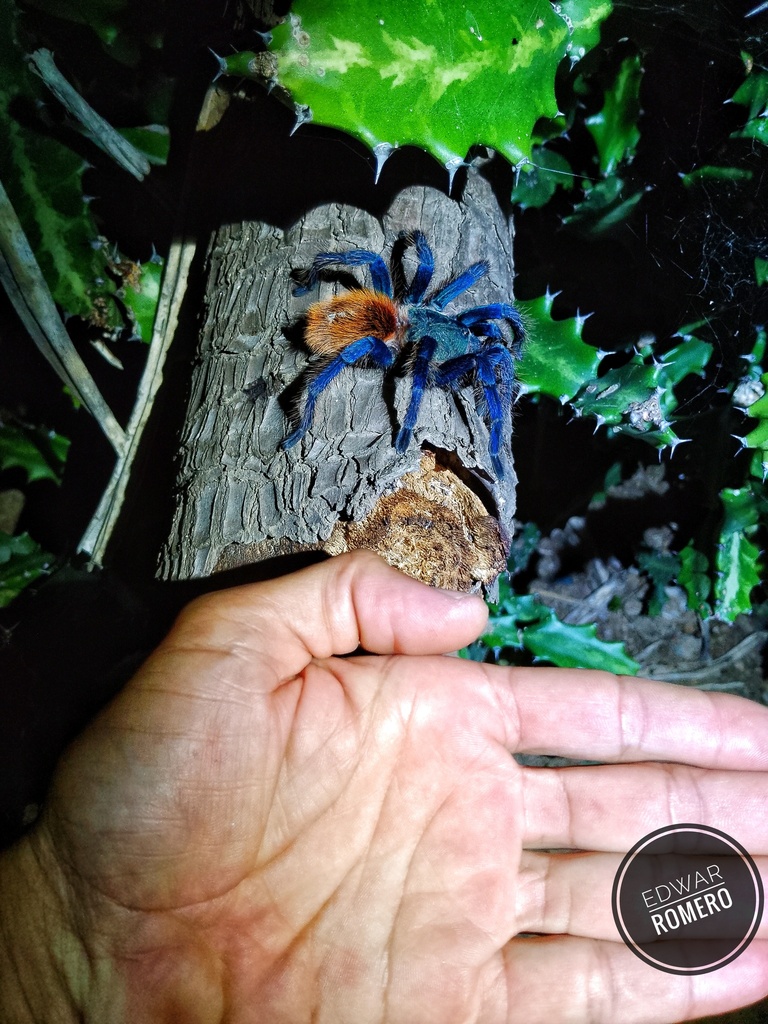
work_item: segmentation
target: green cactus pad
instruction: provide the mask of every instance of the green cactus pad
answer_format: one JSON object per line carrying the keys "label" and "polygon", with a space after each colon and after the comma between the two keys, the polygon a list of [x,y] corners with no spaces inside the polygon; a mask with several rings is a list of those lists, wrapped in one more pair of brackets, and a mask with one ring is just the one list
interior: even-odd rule
{"label": "green cactus pad", "polygon": [[658,447],[678,444],[679,440],[672,429],[673,415],[678,403],[673,388],[689,374],[701,374],[712,355],[712,345],[692,335],[686,335],[679,345],[665,354],[662,361],[657,361],[649,354],[636,353],[625,366],[608,371],[599,378],[588,383],[572,404],[583,415],[590,415],[607,424],[611,430],[642,439]]}
{"label": "green cactus pad", "polygon": [[309,107],[314,120],[346,130],[368,144],[381,160],[393,149],[410,143],[429,151],[451,171],[461,164],[473,144],[489,145],[515,163],[531,159],[533,124],[541,117],[553,117],[558,113],[553,84],[556,67],[565,55],[577,59],[596,41],[599,25],[611,10],[610,1],[576,0],[553,7],[545,0],[517,0],[503,3],[496,0],[470,8],[464,0],[433,0],[413,5],[394,0],[346,0],[330,5],[313,0],[297,0],[287,21],[274,30],[271,48],[277,59],[277,82],[289,91],[298,107]]}
{"label": "green cactus pad", "polygon": [[634,153],[640,134],[637,124],[640,113],[639,91],[643,72],[639,55],[632,55],[623,61],[612,87],[606,93],[603,108],[585,120],[586,126],[593,138],[597,149],[600,171],[603,176],[613,174],[621,161]]}
{"label": "green cactus pad", "polygon": [[758,507],[754,492],[750,486],[737,489],[724,489],[720,495],[724,510],[724,521],[720,534],[716,557],[715,602],[714,613],[716,617],[728,622],[733,621],[739,614],[751,612],[750,596],[753,589],[760,581],[758,569],[760,552],[748,537],[757,531],[759,515]]}
{"label": "green cactus pad", "polygon": [[745,81],[733,96],[733,102],[749,107],[748,120],[744,126],[731,134],[731,138],[749,138],[768,146],[768,121],[766,117],[768,110],[768,73],[761,71],[754,71]]}
{"label": "green cactus pad", "polygon": [[695,612],[702,618],[707,618],[711,613],[709,603],[712,587],[709,571],[709,562],[706,556],[689,543],[680,553],[680,567],[677,577],[677,582],[686,592],[688,608]]}
{"label": "green cactus pad", "polygon": [[548,293],[531,301],[517,301],[516,305],[522,314],[528,329],[529,339],[518,368],[522,394],[545,393],[564,403],[573,398],[579,390],[596,376],[600,358],[598,350],[582,341],[581,335],[586,316],[554,321],[551,314],[556,295]]}

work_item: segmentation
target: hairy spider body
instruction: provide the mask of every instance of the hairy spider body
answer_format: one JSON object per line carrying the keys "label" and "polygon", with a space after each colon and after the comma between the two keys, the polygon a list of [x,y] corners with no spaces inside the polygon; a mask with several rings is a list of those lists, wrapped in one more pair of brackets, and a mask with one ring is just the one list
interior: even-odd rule
{"label": "hairy spider body", "polygon": [[[410,445],[425,391],[432,386],[454,391],[473,378],[478,382],[483,410],[489,421],[489,452],[496,475],[502,477],[504,470],[500,455],[505,417],[514,396],[514,361],[525,338],[521,316],[510,303],[497,303],[473,307],[451,316],[441,310],[489,272],[488,262],[479,261],[427,296],[434,269],[433,253],[421,232],[416,231],[398,236],[403,249],[414,245],[419,264],[403,295],[394,298],[391,278],[381,255],[357,248],[343,253],[321,253],[316,256],[302,284],[293,294],[307,293],[325,271],[334,266],[369,266],[374,289],[361,288],[311,305],[306,314],[305,340],[310,351],[324,358],[311,368],[304,407],[298,427],[282,441],[284,450],[293,447],[310,428],[318,396],[344,368],[364,363],[387,370],[401,351],[406,354],[405,365],[411,377],[411,398],[394,446],[403,454]],[[498,321],[509,324],[510,341]]]}
{"label": "hairy spider body", "polygon": [[366,289],[362,289],[312,304],[306,314],[305,341],[309,349],[315,353],[323,355],[335,354],[362,337],[372,335],[387,343],[394,342],[399,326],[399,311],[394,301],[385,295]]}

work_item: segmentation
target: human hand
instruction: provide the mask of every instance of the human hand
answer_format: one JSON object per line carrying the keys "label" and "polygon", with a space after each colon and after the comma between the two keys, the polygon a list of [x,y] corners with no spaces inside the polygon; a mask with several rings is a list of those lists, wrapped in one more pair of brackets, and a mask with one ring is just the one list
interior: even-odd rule
{"label": "human hand", "polygon": [[[671,822],[697,821],[736,835],[764,868],[767,843],[768,710],[741,699],[589,671],[497,668],[439,656],[479,635],[487,615],[480,599],[437,592],[399,574],[368,553],[356,553],[273,582],[213,594],[194,602],[132,681],[70,748],[59,765],[45,812],[33,832],[0,862],[0,949],[19,982],[0,981],[2,1020],[209,1024],[505,1022],[670,1022],[722,1011],[768,994],[766,928],[738,959],[711,974],[682,978],[642,964],[620,940],[610,912],[610,886],[623,855],[642,835]],[[617,764],[563,769],[521,768],[510,754],[539,751]],[[345,657],[361,647],[375,654]]]}

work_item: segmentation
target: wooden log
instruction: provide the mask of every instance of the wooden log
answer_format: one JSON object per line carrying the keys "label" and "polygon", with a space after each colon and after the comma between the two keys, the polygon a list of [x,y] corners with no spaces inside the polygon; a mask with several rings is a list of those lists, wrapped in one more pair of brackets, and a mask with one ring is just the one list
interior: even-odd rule
{"label": "wooden log", "polygon": [[479,167],[471,167],[460,203],[432,187],[410,187],[398,194],[380,221],[362,210],[337,204],[316,207],[288,230],[257,222],[227,224],[218,230],[209,248],[203,321],[181,449],[175,517],[162,559],[161,576],[174,579],[200,577],[282,555],[370,548],[407,573],[435,585],[462,590],[489,589],[504,568],[512,534],[516,482],[510,448],[511,416],[505,422],[503,451],[504,477],[497,481],[488,455],[488,427],[477,407],[478,389],[470,384],[457,393],[427,388],[411,448],[402,456],[393,446],[411,394],[409,378],[376,368],[356,367],[343,371],[319,397],[311,429],[296,447],[286,452],[279,446],[294,424],[296,407],[302,403],[309,355],[302,343],[301,315],[310,302],[343,291],[356,280],[367,285],[365,268],[355,268],[323,281],[313,294],[294,298],[292,273],[309,267],[316,253],[361,247],[388,255],[399,231],[418,228],[427,236],[436,258],[435,282],[448,279],[479,258],[490,261],[490,272],[446,311],[512,298],[512,226]]}

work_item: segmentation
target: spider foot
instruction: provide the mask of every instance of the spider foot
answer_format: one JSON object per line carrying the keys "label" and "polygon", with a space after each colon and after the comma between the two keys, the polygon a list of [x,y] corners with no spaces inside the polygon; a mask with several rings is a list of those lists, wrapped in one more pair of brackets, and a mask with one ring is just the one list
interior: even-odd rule
{"label": "spider foot", "polygon": [[281,450],[288,450],[296,445],[304,435],[305,431],[302,427],[298,427],[281,442],[280,446]]}
{"label": "spider foot", "polygon": [[409,448],[412,438],[412,430],[403,426],[398,433],[395,443],[395,448],[400,454],[404,454]]}

